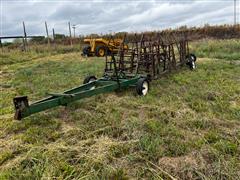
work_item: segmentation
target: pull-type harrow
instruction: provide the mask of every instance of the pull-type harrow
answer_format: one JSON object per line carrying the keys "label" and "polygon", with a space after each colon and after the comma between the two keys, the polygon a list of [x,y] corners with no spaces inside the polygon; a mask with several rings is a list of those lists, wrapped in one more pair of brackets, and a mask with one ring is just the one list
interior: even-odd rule
{"label": "pull-type harrow", "polygon": [[[136,87],[137,94],[142,95],[146,95],[149,89],[149,84],[151,80],[159,77],[165,73],[170,72],[180,66],[188,65],[192,69],[196,68],[195,63],[196,59],[195,55],[189,53],[188,41],[185,35],[180,38],[167,38],[160,35],[153,37],[149,37],[143,34],[140,39],[140,41],[136,34],[133,41],[128,43],[125,36],[124,39],[118,51],[117,55],[106,56],[106,61],[104,74],[102,78],[98,79],[94,76],[89,76],[85,78],[83,85],[66,91],[62,93],[49,93],[49,97],[33,103],[29,104],[27,96],[15,97],[13,100],[15,108],[15,119],[20,120],[32,114],[58,106],[65,106],[70,103],[77,100],[103,93],[111,92],[130,87]],[[132,48],[126,49],[123,47],[127,44]]]}

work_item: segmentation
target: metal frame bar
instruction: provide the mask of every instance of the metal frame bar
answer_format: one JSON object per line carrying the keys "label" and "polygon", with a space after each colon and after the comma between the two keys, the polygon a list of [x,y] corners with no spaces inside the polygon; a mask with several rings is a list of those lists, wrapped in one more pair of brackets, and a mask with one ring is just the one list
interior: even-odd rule
{"label": "metal frame bar", "polygon": [[28,103],[27,96],[14,98],[14,103],[16,111],[15,114],[15,119],[20,120],[25,117],[29,116],[32,114],[36,113],[58,106],[65,106],[70,103],[78,100],[96,95],[109,92],[112,92],[119,89],[119,85],[122,88],[126,88],[135,85],[140,77],[139,76],[128,79],[120,79],[117,81],[109,80],[101,78],[101,79],[83,85],[64,92],[65,93],[49,93],[50,97],[41,100],[33,103],[29,105]]}

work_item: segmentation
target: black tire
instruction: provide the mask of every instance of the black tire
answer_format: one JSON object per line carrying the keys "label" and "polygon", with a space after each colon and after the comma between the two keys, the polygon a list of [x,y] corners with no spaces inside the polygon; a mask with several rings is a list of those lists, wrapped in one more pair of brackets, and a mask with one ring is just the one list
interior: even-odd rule
{"label": "black tire", "polygon": [[88,76],[84,79],[83,84],[86,84],[93,81],[97,80],[98,79],[94,76],[90,75],[91,76]]}
{"label": "black tire", "polygon": [[[95,51],[96,56],[101,57],[105,56],[106,54],[106,52],[108,52],[106,47],[104,46],[97,46],[96,49],[96,53]],[[103,52],[103,53],[102,54],[102,52]]]}
{"label": "black tire", "polygon": [[148,92],[149,88],[149,80],[146,78],[140,78],[137,83],[136,86],[136,90],[137,94],[141,96],[145,96]]}
{"label": "black tire", "polygon": [[189,66],[191,70],[192,70],[196,69],[196,65],[195,61],[190,62],[190,65]]}
{"label": "black tire", "polygon": [[90,55],[91,47],[89,46],[85,46],[87,47],[84,47],[82,51],[84,56],[89,56]]}
{"label": "black tire", "polygon": [[196,69],[196,63],[197,57],[193,54],[189,54],[187,57],[187,61],[186,65],[189,66],[190,69],[192,70]]}
{"label": "black tire", "polygon": [[196,62],[197,58],[195,54],[191,54],[189,55],[191,59],[195,62]]}

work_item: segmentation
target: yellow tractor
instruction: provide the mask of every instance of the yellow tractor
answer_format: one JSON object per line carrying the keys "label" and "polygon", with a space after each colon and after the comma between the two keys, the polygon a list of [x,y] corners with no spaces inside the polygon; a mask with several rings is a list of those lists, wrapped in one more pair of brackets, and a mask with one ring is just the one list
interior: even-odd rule
{"label": "yellow tractor", "polygon": [[[84,42],[87,46],[84,47],[82,51],[82,55],[87,56],[95,56],[102,57],[106,55],[108,55],[112,53],[115,54],[117,53],[120,46],[123,40],[121,39],[114,39],[96,38],[88,38],[83,40],[85,41]],[[126,45],[124,45],[124,49],[128,50],[128,46]]]}

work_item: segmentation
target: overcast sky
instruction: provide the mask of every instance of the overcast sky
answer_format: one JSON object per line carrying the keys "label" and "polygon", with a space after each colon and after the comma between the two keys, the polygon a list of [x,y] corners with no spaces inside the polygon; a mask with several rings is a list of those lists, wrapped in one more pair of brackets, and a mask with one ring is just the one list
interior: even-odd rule
{"label": "overcast sky", "polygon": [[54,0],[0,0],[1,28],[1,36],[14,35],[23,35],[22,21],[25,21],[27,33],[29,35],[45,35],[45,29],[44,22],[47,21],[50,32],[54,27],[56,33],[68,33],[68,21],[77,25],[76,34],[104,33],[124,31],[135,32],[153,30],[158,30],[168,28],[173,28],[185,25],[192,26],[201,26],[207,23],[210,24],[233,24],[233,0],[127,0]]}

